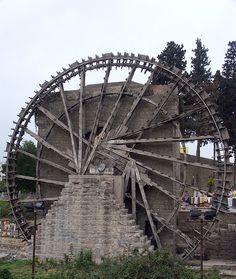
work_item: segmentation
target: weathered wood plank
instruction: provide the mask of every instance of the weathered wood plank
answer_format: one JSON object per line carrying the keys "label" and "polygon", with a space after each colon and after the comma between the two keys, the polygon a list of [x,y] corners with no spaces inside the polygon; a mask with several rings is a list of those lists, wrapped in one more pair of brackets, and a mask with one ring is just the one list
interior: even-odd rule
{"label": "weathered wood plank", "polygon": [[50,161],[46,159],[40,158],[32,154],[21,149],[17,149],[17,153],[18,152],[32,158],[48,165],[60,170],[69,174],[75,174],[75,172],[69,169],[57,164],[54,162]]}
{"label": "weathered wood plank", "polygon": [[58,185],[63,186],[65,185],[65,182],[58,181],[47,179],[40,178],[30,177],[32,176],[27,176],[16,174],[15,176],[16,178],[28,180],[33,181],[45,182],[46,183]]}
{"label": "weathered wood plank", "polygon": [[193,162],[185,161],[182,160],[171,156],[162,155],[147,151],[145,151],[137,149],[130,148],[123,146],[116,145],[112,145],[112,148],[120,150],[127,151],[127,152],[141,155],[158,159],[165,160],[182,164],[185,164],[190,165],[196,167],[209,169],[214,170],[218,169],[214,166],[213,166],[206,164]]}
{"label": "weathered wood plank", "polygon": [[25,132],[31,136],[40,143],[46,147],[46,148],[51,149],[57,153],[61,156],[71,161],[74,161],[72,157],[66,153],[58,149],[52,145],[50,144],[42,138],[32,131],[27,128],[24,128]]}
{"label": "weathered wood plank", "polygon": [[137,181],[141,194],[148,218],[152,231],[154,238],[156,242],[158,248],[161,249],[162,247],[160,239],[157,233],[157,230],[153,220],[151,212],[147,199],[146,194],[144,190],[143,184],[137,166],[134,165],[134,169]]}
{"label": "weathered wood plank", "polygon": [[128,87],[133,77],[137,66],[135,64],[132,69],[126,81],[123,85],[118,95],[118,97],[114,106],[100,134],[95,138],[95,142],[93,147],[84,166],[82,173],[84,174],[86,171],[90,163],[94,156],[94,154],[97,148],[100,144],[106,133],[111,127],[114,119],[116,115],[121,104],[121,99],[123,95],[123,94]]}
{"label": "weathered wood plank", "polygon": [[79,104],[79,140],[78,157],[78,173],[81,173],[82,169],[82,165],[83,147],[83,140],[82,142],[83,134],[83,120],[84,122],[83,115],[83,99],[85,87],[85,70],[84,68],[80,74],[80,81],[81,79],[80,86]]}
{"label": "weathered wood plank", "polygon": [[87,159],[89,151],[91,150],[90,145],[93,144],[95,139],[97,130],[99,123],[100,116],[102,107],[103,100],[105,95],[107,86],[110,73],[111,69],[111,66],[108,66],[106,70],[106,73],[104,78],[104,82],[102,86],[100,95],[97,107],[94,121],[92,129],[90,135],[89,140],[89,144],[86,149],[85,156],[84,155],[85,160]]}
{"label": "weathered wood plank", "polygon": [[205,135],[207,136],[202,136],[184,137],[179,137],[161,138],[146,138],[138,139],[114,140],[109,140],[108,143],[111,144],[119,144],[117,145],[129,144],[136,143],[134,144],[141,143],[159,143],[178,142],[183,142],[199,140],[205,140],[216,139],[217,137],[210,135]]}
{"label": "weathered wood plank", "polygon": [[75,166],[77,171],[78,171],[78,161],[76,152],[76,148],[74,139],[72,123],[68,112],[66,101],[65,95],[64,88],[62,83],[60,83],[60,94],[63,105],[63,106],[67,121],[70,135],[71,142],[73,155],[74,159]]}
{"label": "weathered wood plank", "polygon": [[134,100],[127,115],[126,115],[117,131],[117,135],[118,134],[122,131],[123,131],[127,124],[134,111],[138,105],[141,100],[143,96],[146,92],[149,86],[153,79],[154,71],[153,71],[139,93]]}
{"label": "weathered wood plank", "polygon": [[135,168],[134,170],[135,165],[133,161],[132,160],[131,171],[131,185],[132,201],[132,215],[134,219],[135,221],[136,219],[136,185],[135,172]]}

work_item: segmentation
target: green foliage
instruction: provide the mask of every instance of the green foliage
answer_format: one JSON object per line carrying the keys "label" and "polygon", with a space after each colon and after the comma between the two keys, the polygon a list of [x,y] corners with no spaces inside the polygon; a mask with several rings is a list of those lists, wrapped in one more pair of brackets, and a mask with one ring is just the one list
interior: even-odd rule
{"label": "green foliage", "polygon": [[0,270],[0,278],[3,279],[13,279],[13,278],[10,271],[7,269],[4,269]]}
{"label": "green foliage", "polygon": [[191,58],[191,66],[192,70],[191,70],[190,74],[192,81],[196,83],[200,83],[200,84],[205,82],[210,81],[212,75],[211,73],[211,69],[209,68],[210,62],[207,55],[208,49],[202,44],[201,39],[197,38],[196,43],[196,47],[193,51],[194,53],[194,57]]}
{"label": "green foliage", "polygon": [[11,210],[10,203],[7,201],[0,201],[0,219],[11,219]]}
{"label": "green foliage", "polygon": [[[158,55],[158,59],[159,59],[161,63],[170,67],[174,66],[178,68],[183,71],[186,67],[187,63],[185,59],[185,55],[186,51],[184,48],[183,44],[180,45],[175,43],[174,41],[169,41],[171,42],[167,42],[167,45],[163,51]],[[165,84],[169,81],[168,80],[164,75],[160,74],[155,74],[152,83],[155,84]]]}
{"label": "green foliage", "polygon": [[[190,270],[180,259],[170,254],[166,251],[154,252],[147,252],[145,256],[135,253],[129,256],[121,256],[113,258],[104,258],[101,264],[95,264],[92,259],[92,255],[90,251],[83,251],[78,255],[74,257],[70,255],[63,258],[65,259],[60,261],[50,260],[46,260],[41,262],[37,261],[36,266],[36,278],[39,279],[142,279],[199,279],[200,277],[198,272]],[[18,260],[4,263],[0,263],[0,272],[7,269],[12,275],[12,279],[31,279],[31,261],[26,261]],[[206,279],[220,279],[217,272],[206,273],[204,277]]]}
{"label": "green foliage", "polygon": [[228,43],[228,49],[225,56],[225,61],[223,65],[223,76],[227,79],[236,79],[236,41],[232,41]]}
{"label": "green foliage", "polygon": [[[17,165],[16,167],[17,173],[23,175],[28,176],[35,177],[36,173],[36,160],[24,154],[20,153],[18,153],[17,158]],[[30,181],[19,179],[17,179],[17,184],[19,188],[22,192],[34,192],[35,190],[35,183],[34,181]],[[35,155],[37,154],[37,149],[33,141],[24,141],[22,146],[21,147],[22,150],[32,154]]]}

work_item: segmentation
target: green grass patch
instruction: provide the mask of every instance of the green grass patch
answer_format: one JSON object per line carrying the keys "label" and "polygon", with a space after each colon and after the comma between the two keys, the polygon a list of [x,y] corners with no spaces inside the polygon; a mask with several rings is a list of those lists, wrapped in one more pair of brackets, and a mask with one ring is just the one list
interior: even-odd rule
{"label": "green grass patch", "polygon": [[[151,253],[147,253],[145,256],[134,254],[130,256],[123,256],[112,258],[104,258],[101,264],[96,264],[93,260],[91,251],[82,251],[78,256],[71,256],[65,255],[64,260],[58,261],[48,259],[43,261],[36,261],[36,278],[39,279],[199,279],[200,277],[199,273],[191,270],[178,258],[171,255],[165,251]],[[7,277],[0,277],[4,279],[31,279],[31,261],[27,260],[15,260],[17,261],[0,262],[0,274],[5,271]],[[205,274],[205,279],[220,279],[220,278],[217,272]]]}

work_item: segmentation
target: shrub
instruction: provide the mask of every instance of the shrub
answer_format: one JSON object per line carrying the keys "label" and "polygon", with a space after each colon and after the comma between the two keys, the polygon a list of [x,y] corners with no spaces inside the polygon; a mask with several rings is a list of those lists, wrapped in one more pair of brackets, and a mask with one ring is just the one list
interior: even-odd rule
{"label": "shrub", "polygon": [[5,268],[5,269],[0,270],[0,278],[3,279],[13,279],[13,276],[12,276],[10,271],[9,270]]}

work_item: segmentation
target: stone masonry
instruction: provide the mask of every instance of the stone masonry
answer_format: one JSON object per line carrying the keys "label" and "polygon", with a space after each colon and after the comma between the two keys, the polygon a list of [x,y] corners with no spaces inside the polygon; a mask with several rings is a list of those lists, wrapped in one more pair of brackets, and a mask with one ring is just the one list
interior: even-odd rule
{"label": "stone masonry", "polygon": [[118,202],[115,196],[114,189],[117,185],[117,180],[115,176],[109,175],[87,175],[83,176],[77,175],[71,175],[68,182],[62,191],[59,200],[54,203],[42,223],[38,230],[37,249],[37,255],[41,258],[63,258],[64,254],[77,254],[83,249],[92,251],[95,260],[99,262],[103,256],[115,256],[121,254],[129,254],[135,249],[141,252],[147,249],[152,250],[153,248],[147,238],[135,223],[131,216],[128,212],[123,203]]}

